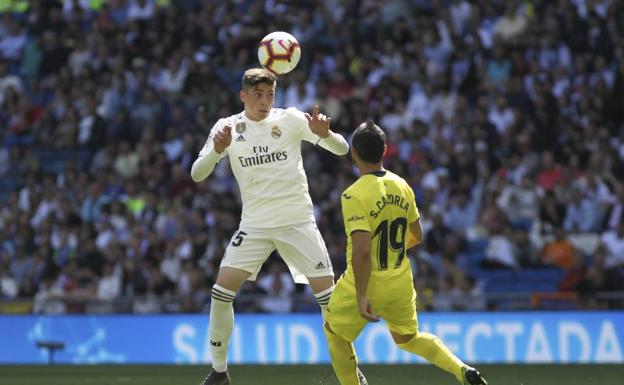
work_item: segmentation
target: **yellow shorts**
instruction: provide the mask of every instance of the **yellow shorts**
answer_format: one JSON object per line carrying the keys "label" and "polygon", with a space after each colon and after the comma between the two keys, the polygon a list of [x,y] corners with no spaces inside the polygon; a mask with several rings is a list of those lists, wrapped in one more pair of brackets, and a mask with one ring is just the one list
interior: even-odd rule
{"label": "yellow shorts", "polygon": [[[408,335],[415,334],[418,329],[418,325],[416,309],[416,294],[412,286],[411,292],[406,290],[403,295],[399,295],[396,291],[384,296],[373,297],[369,299],[373,313],[383,318],[392,332],[402,335]],[[331,296],[326,313],[326,321],[334,333],[348,341],[354,341],[368,322],[360,316],[354,291],[348,288],[339,280]]]}

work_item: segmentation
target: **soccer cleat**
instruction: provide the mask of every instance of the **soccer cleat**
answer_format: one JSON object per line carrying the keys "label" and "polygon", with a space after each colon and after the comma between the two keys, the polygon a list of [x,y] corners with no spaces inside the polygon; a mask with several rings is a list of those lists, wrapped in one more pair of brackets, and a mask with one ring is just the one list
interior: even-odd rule
{"label": "soccer cleat", "polygon": [[213,369],[212,369],[208,376],[205,378],[201,385],[230,385],[230,379],[229,374],[226,370],[226,372],[217,372]]}
{"label": "soccer cleat", "polygon": [[479,371],[474,368],[466,366],[467,367],[462,368],[462,372],[464,380],[462,385],[487,385],[487,382],[480,373]]}
{"label": "soccer cleat", "polygon": [[368,383],[365,377],[359,368],[358,366],[357,369],[357,374],[359,381],[360,385],[368,385]]}

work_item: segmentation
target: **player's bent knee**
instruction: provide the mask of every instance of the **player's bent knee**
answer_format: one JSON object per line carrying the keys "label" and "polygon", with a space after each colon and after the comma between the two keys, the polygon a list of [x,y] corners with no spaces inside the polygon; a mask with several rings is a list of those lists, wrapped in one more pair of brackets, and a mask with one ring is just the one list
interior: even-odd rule
{"label": "player's bent knee", "polygon": [[391,334],[393,339],[396,344],[402,344],[406,343],[416,336],[417,333],[409,334],[405,335],[396,333],[391,331]]}
{"label": "player's bent knee", "polygon": [[317,293],[325,291],[334,286],[334,278],[331,274],[327,276],[317,277],[307,277],[308,281],[313,292]]}
{"label": "player's bent knee", "polygon": [[246,280],[250,277],[251,273],[246,271],[234,268],[228,267],[222,267],[219,271],[217,278],[216,285],[221,287],[232,291],[237,292]]}

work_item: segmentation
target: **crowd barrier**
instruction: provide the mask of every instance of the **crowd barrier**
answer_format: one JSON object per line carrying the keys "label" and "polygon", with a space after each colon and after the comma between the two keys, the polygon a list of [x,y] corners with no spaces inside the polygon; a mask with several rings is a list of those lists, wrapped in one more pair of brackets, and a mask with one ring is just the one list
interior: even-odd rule
{"label": "crowd barrier", "polygon": [[[55,353],[54,362],[69,364],[91,364],[106,363],[133,364],[146,363],[191,364],[209,363],[211,359],[207,315],[185,315],[126,315],[0,316],[0,364],[32,364],[48,362],[48,350],[36,347],[38,342],[61,342],[65,348]],[[461,358],[471,363],[624,363],[624,312],[498,312],[494,313],[426,313],[419,316],[420,330],[435,333]],[[321,326],[320,314],[289,314],[285,315],[237,314],[229,352],[230,362],[236,364],[285,364],[328,363],[327,348]],[[367,326],[355,344],[361,363],[423,363],[423,359],[402,351],[395,346],[383,323],[375,323]]]}

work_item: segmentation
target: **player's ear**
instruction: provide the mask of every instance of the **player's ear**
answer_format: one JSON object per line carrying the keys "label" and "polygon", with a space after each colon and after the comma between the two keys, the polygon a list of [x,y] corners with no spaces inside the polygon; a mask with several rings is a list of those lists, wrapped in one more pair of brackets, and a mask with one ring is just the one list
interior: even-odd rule
{"label": "player's ear", "polygon": [[245,103],[246,94],[244,90],[240,90],[239,95],[240,101],[243,103]]}
{"label": "player's ear", "polygon": [[384,148],[382,156],[382,159],[385,155],[387,150],[387,145],[384,144]]}
{"label": "player's ear", "polygon": [[351,156],[352,160],[356,161],[355,160],[357,156],[358,158],[358,154],[357,151],[354,146],[350,146]]}

